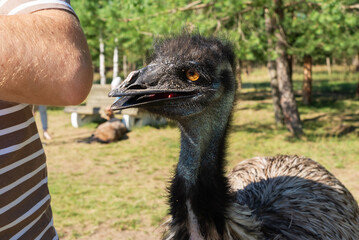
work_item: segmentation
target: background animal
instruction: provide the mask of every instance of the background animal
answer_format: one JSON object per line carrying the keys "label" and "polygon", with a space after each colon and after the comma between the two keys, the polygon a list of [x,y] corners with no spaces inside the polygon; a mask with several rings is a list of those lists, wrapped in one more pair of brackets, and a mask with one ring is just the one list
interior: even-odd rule
{"label": "background animal", "polygon": [[210,240],[233,239],[359,239],[359,214],[358,205],[348,190],[331,174],[315,161],[304,157],[292,156],[258,157],[240,163],[226,177],[225,172],[226,135],[229,129],[232,108],[236,92],[235,67],[235,57],[230,44],[215,38],[206,38],[199,35],[192,36],[185,34],[174,38],[165,40],[156,45],[153,57],[148,66],[131,73],[119,87],[110,92],[110,96],[121,98],[111,106],[113,110],[134,107],[139,107],[151,112],[177,121],[181,132],[181,148],[179,160],[169,191],[170,195],[169,199],[171,219],[168,223],[164,239],[206,239]]}
{"label": "background animal", "polygon": [[106,109],[104,113],[100,115],[102,118],[107,119],[107,121],[99,125],[91,136],[82,140],[79,141],[82,142],[90,143],[94,141],[102,143],[108,143],[117,141],[124,138],[126,134],[128,131],[122,120],[115,118],[115,117],[112,110],[110,109]]}

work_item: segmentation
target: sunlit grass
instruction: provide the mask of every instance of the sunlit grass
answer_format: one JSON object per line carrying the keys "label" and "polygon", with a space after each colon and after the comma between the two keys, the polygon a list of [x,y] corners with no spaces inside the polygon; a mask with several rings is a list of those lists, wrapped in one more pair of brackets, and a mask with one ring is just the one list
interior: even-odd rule
{"label": "sunlit grass", "polygon": [[[356,85],[359,80],[359,72],[355,72],[351,71],[349,67],[336,65],[332,67],[332,72],[329,74],[326,66],[313,66],[313,92],[316,93],[321,92],[330,93],[355,94]],[[244,73],[242,74],[243,84],[243,92],[250,91],[269,91],[270,87],[268,71],[265,67],[260,67],[262,68],[255,69],[248,75]],[[302,87],[303,77],[303,69],[299,66],[295,66],[293,72],[293,86],[295,91],[301,91]]]}

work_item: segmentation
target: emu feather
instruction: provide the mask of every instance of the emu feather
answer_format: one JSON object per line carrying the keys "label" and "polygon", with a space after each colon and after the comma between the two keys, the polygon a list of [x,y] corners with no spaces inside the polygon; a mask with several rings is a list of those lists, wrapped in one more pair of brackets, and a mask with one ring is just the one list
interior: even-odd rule
{"label": "emu feather", "polygon": [[131,73],[124,83],[108,95],[121,98],[113,104],[112,109],[121,109],[135,106],[171,119],[177,121],[181,132],[181,148],[179,161],[169,189],[169,200],[171,219],[168,223],[163,239],[170,240],[193,240],[288,239],[294,240],[299,239],[359,240],[359,214],[358,205],[348,190],[331,174],[320,165],[309,158],[293,156],[259,157],[241,162],[226,177],[225,170],[226,139],[236,92],[235,67],[235,56],[229,43],[213,38],[206,38],[199,35],[184,35],[161,41],[156,47],[152,60],[148,66]]}

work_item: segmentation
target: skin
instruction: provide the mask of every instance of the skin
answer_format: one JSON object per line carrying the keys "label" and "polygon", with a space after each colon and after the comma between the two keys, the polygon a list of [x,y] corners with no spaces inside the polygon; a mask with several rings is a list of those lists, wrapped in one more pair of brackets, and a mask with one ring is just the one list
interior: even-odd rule
{"label": "skin", "polygon": [[28,14],[9,16],[0,16],[0,100],[12,102],[48,105],[75,105],[81,103],[86,97],[92,85],[93,74],[91,58],[85,37],[79,22],[74,15],[66,11],[60,10],[42,10],[32,14]]}

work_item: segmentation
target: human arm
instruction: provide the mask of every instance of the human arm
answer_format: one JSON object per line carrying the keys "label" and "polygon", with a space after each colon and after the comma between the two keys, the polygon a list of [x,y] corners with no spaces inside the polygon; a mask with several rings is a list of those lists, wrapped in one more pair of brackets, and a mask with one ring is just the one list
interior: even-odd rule
{"label": "human arm", "polygon": [[81,103],[86,97],[92,85],[92,66],[91,59],[85,37],[78,21],[74,15],[64,10],[52,10],[48,9],[39,11],[32,14],[26,14],[10,16],[0,16],[0,100],[33,104],[52,105],[72,105]]}

